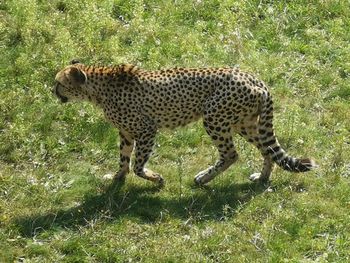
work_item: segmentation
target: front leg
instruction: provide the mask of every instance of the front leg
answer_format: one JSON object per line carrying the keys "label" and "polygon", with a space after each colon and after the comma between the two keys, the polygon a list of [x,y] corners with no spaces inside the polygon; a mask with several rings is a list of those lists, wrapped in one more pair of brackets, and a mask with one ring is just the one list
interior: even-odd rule
{"label": "front leg", "polygon": [[135,162],[134,167],[134,171],[136,175],[142,178],[158,183],[159,185],[163,185],[164,181],[162,177],[158,174],[148,169],[145,169],[144,167],[150,156],[152,152],[153,144],[154,146],[154,141],[156,134],[156,128],[148,128],[147,130],[143,131],[141,135],[136,140]]}
{"label": "front leg", "polygon": [[120,141],[120,166],[119,170],[115,176],[115,180],[121,181],[125,180],[126,175],[129,173],[130,168],[130,164],[131,154],[133,150],[134,146],[134,139],[127,132],[123,131],[119,131]]}

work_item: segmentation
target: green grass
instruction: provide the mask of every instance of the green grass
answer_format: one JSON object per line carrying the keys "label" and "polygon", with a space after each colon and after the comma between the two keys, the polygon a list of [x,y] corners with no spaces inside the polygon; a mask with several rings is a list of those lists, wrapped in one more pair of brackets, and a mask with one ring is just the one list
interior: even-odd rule
{"label": "green grass", "polygon": [[[0,262],[216,262],[348,262],[350,258],[350,86],[350,7],[346,1],[257,1],[122,1],[8,0],[0,3]],[[278,137],[284,147],[293,155],[313,157],[320,166],[318,170],[303,174],[291,174],[278,168],[274,170],[270,187],[257,186],[248,181],[248,175],[259,170],[262,161],[257,151],[239,138],[234,138],[241,157],[235,165],[204,188],[196,188],[193,183],[193,176],[216,160],[217,154],[199,122],[171,132],[160,132],[149,166],[165,176],[166,186],[160,190],[130,173],[124,186],[112,186],[102,177],[118,169],[118,132],[104,121],[101,111],[86,103],[63,105],[50,93],[55,73],[74,58],[78,58],[85,63],[108,64],[133,63],[148,70],[178,66],[239,66],[243,69],[255,73],[269,85],[275,101],[275,125]]]}

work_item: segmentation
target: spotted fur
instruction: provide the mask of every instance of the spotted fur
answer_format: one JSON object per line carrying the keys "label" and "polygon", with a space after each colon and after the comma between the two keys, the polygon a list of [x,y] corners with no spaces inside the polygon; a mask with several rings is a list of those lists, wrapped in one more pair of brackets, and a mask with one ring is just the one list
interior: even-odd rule
{"label": "spotted fur", "polygon": [[56,85],[54,91],[58,98],[63,102],[74,100],[85,100],[90,101],[103,109],[105,116],[113,125],[119,129],[120,139],[120,169],[116,175],[116,179],[123,179],[129,171],[131,153],[135,151],[135,163],[133,169],[137,176],[163,184],[163,178],[158,174],[144,167],[150,156],[157,131],[163,128],[173,128],[184,125],[202,118],[205,129],[219,151],[219,159],[214,165],[199,173],[195,178],[196,184],[206,184],[236,161],[238,156],[232,140],[232,133],[238,133],[258,148],[264,158],[262,173],[256,173],[251,176],[252,180],[268,181],[274,162],[284,169],[293,172],[306,172],[317,166],[311,159],[299,159],[289,156],[281,147],[275,135],[272,122],[273,116],[273,105],[271,96],[264,83],[253,76],[236,68],[177,68],[155,71],[146,71],[132,65],[126,64],[110,67],[97,67],[84,65],[74,60],[71,64],[56,74]]}

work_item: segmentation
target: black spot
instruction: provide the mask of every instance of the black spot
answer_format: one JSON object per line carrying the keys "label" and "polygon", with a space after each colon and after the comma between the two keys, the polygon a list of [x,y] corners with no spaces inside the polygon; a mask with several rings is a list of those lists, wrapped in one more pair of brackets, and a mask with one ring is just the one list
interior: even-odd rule
{"label": "black spot", "polygon": [[260,135],[262,135],[266,133],[266,130],[262,129],[259,129],[258,131]]}
{"label": "black spot", "polygon": [[270,133],[269,131],[266,135],[266,137],[270,137],[274,135],[274,133],[270,131]]}
{"label": "black spot", "polygon": [[262,145],[265,147],[267,147],[276,143],[276,139],[274,138],[270,139],[272,140],[263,143]]}

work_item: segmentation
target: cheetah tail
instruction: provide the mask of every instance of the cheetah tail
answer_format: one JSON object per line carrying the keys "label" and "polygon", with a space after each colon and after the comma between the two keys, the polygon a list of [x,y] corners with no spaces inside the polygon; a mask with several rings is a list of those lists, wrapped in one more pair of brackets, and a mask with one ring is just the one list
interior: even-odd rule
{"label": "cheetah tail", "polygon": [[261,112],[259,118],[259,139],[263,152],[269,154],[273,160],[282,168],[285,170],[293,172],[306,172],[318,167],[314,161],[308,158],[302,159],[295,158],[288,155],[283,149],[280,145],[275,135],[273,127],[273,103],[271,97],[268,92],[264,92],[262,98],[261,108]]}

